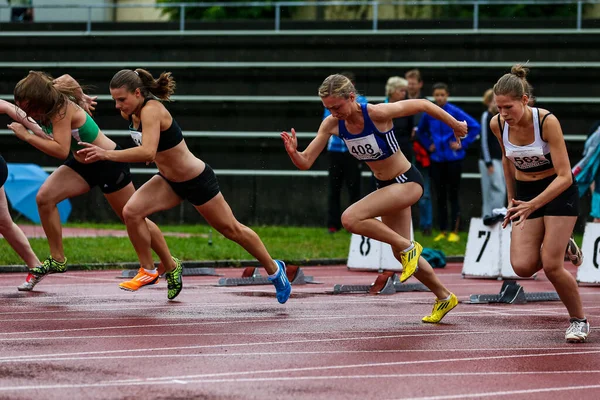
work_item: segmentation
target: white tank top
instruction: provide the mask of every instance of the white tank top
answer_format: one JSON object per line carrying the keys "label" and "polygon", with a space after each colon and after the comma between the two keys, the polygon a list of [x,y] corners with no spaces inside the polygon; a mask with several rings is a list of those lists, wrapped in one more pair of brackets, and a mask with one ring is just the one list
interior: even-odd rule
{"label": "white tank top", "polygon": [[[517,169],[524,172],[539,172],[554,168],[551,158],[550,151],[550,147],[549,143],[543,140],[541,134],[542,131],[540,121],[538,108],[532,108],[534,135],[534,141],[528,145],[520,146],[512,144],[509,140],[509,125],[505,123],[502,133],[503,142],[506,153],[506,157],[512,161]],[[549,112],[544,118],[550,114]]]}

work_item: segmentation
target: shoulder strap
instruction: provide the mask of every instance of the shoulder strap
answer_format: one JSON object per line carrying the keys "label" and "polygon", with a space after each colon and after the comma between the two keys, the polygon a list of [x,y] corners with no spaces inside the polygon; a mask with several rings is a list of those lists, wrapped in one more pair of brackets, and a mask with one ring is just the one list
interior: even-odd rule
{"label": "shoulder strap", "polygon": [[550,115],[552,115],[552,112],[548,112],[541,120],[539,124],[540,134],[540,138],[545,141],[543,137],[543,125],[546,118]]}
{"label": "shoulder strap", "polygon": [[498,124],[500,131],[501,137],[503,134],[503,132],[504,128],[501,123],[500,119],[500,115],[498,114],[497,118]]}

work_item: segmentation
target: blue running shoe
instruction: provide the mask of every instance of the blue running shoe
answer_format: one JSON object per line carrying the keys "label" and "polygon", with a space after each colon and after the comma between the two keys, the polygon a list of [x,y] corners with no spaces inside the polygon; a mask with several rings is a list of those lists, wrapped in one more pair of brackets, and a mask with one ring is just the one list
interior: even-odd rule
{"label": "blue running shoe", "polygon": [[279,260],[275,260],[275,261],[279,267],[278,274],[274,277],[270,277],[268,278],[274,285],[276,289],[276,296],[279,303],[284,304],[289,298],[292,290],[291,285],[287,277],[286,270],[286,266],[284,262]]}

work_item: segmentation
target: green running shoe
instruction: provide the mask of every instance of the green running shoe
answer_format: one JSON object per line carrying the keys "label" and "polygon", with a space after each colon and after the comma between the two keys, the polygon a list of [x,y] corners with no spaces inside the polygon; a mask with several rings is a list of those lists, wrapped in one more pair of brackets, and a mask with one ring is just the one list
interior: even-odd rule
{"label": "green running shoe", "polygon": [[165,273],[165,277],[167,281],[168,293],[168,299],[171,300],[175,299],[182,290],[182,269],[183,269],[181,261],[173,256],[173,259],[176,264],[176,266],[174,270]]}
{"label": "green running shoe", "polygon": [[31,269],[29,272],[35,276],[39,278],[43,277],[48,274],[59,273],[63,273],[67,271],[67,261],[66,257],[62,263],[55,260],[50,256],[39,266]]}

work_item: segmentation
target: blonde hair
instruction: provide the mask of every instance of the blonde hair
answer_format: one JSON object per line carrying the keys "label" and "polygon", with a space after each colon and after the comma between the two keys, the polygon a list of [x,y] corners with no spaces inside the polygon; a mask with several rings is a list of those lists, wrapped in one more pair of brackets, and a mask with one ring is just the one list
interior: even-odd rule
{"label": "blonde hair", "polygon": [[512,97],[515,99],[521,99],[523,95],[532,96],[532,87],[526,79],[529,69],[520,64],[516,64],[511,68],[511,72],[502,76],[493,87],[493,93],[496,95],[503,95]]}
{"label": "blonde hair", "polygon": [[485,91],[482,98],[482,102],[485,106],[489,106],[489,105],[493,100],[493,96],[494,94],[493,89],[490,88]]}
{"label": "blonde hair", "polygon": [[408,81],[405,79],[401,77],[397,76],[391,76],[387,81],[385,88],[385,93],[388,97],[396,91],[402,88],[407,88],[408,86]]}
{"label": "blonde hair", "polygon": [[349,78],[343,75],[339,74],[335,74],[327,77],[320,86],[318,90],[318,93],[321,98],[324,98],[330,96],[339,97],[343,97],[344,99],[348,99],[352,93],[356,94],[356,90],[353,84]]}

